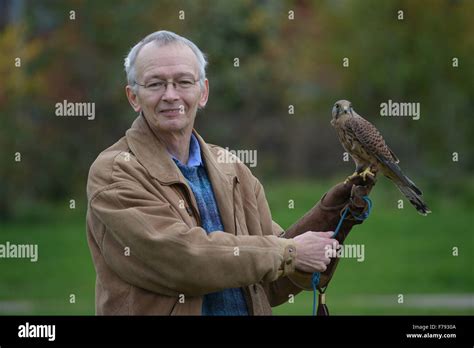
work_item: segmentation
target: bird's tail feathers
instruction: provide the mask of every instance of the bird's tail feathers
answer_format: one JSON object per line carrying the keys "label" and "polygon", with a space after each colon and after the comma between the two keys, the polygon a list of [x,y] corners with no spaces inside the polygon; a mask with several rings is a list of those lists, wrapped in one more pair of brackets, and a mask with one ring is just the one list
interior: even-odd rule
{"label": "bird's tail feathers", "polygon": [[385,165],[391,169],[393,173],[394,173],[403,184],[411,188],[417,195],[422,196],[422,191],[416,186],[414,182],[403,173],[400,168],[397,164],[393,162],[383,161]]}
{"label": "bird's tail feathers", "polygon": [[419,213],[423,215],[428,215],[426,214],[431,213],[431,211],[424,201],[422,200],[421,196],[416,193],[412,188],[401,183],[396,182],[396,184],[399,189],[411,203],[416,209]]}
{"label": "bird's tail feathers", "polygon": [[397,176],[394,178],[390,178],[397,186],[399,189],[412,204],[417,210],[420,214],[425,215],[431,212],[431,211],[421,197],[423,192],[415,185],[415,183],[404,174],[396,163],[387,161],[383,161],[385,165],[391,169],[391,172]]}

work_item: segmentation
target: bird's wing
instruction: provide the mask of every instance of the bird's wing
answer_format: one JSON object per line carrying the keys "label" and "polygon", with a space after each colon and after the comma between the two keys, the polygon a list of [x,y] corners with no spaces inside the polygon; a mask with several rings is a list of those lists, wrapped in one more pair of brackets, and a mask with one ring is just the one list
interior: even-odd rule
{"label": "bird's wing", "polygon": [[389,150],[391,155],[394,162],[395,163],[399,164],[397,163],[399,163],[399,159],[398,158],[392,150],[386,145]]}
{"label": "bird's wing", "polygon": [[386,168],[385,173],[388,177],[396,182],[400,182],[410,187],[417,195],[422,195],[422,193],[410,179],[405,175],[403,173],[398,165],[399,160],[386,144],[382,136],[376,127],[362,117],[358,116],[359,117],[352,117],[348,120],[347,125],[368,154],[375,157],[381,165],[382,165]]}
{"label": "bird's wing", "polygon": [[358,116],[349,118],[346,124],[350,129],[357,139],[367,152],[375,157],[382,162],[389,162],[398,163],[399,160],[386,144],[382,136],[376,127],[362,117]]}

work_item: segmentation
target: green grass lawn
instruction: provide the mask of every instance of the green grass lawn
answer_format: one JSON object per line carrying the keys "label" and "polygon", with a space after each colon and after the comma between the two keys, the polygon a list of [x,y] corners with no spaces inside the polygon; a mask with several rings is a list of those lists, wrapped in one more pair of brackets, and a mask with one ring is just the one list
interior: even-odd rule
{"label": "green grass lawn", "polygon": [[[94,299],[95,273],[86,240],[84,210],[61,210],[55,216],[51,215],[51,219],[38,222],[10,223],[3,226],[0,238],[0,243],[7,241],[18,244],[38,244],[38,262],[32,262],[26,259],[0,259],[0,314],[36,314],[41,315],[58,314],[94,314]],[[75,297],[75,303],[70,303],[72,293]]]}
{"label": "green grass lawn", "polygon": [[[404,209],[397,209],[397,200],[402,197],[391,184],[381,179],[371,196],[375,206],[370,217],[363,225],[355,227],[345,243],[365,245],[365,261],[359,262],[354,259],[342,259],[327,292],[327,301],[332,315],[370,314],[473,314],[472,306],[464,308],[419,308],[397,303],[397,294],[403,294],[408,304],[410,296],[422,294],[474,294],[474,278],[472,257],[474,246],[472,209],[474,201],[458,196],[430,196],[426,198],[433,212],[427,218],[417,214],[414,208],[406,203]],[[78,204],[77,210],[62,209],[42,215],[41,221],[2,223],[1,228],[0,243],[37,243],[39,247],[39,260],[35,263],[21,259],[0,259],[0,314],[94,314],[95,274],[86,241],[84,208]],[[288,227],[316,202],[330,185],[311,182],[294,181],[268,183],[265,188],[274,219],[283,227]],[[286,303],[274,309],[275,314],[298,315],[310,315],[312,308],[312,292],[304,292],[297,296],[294,303]],[[385,303],[370,300],[381,295],[389,298]],[[287,208],[289,199],[294,200],[294,209]],[[459,248],[459,256],[453,256],[453,247]],[[70,294],[75,294],[75,303],[70,303]]]}

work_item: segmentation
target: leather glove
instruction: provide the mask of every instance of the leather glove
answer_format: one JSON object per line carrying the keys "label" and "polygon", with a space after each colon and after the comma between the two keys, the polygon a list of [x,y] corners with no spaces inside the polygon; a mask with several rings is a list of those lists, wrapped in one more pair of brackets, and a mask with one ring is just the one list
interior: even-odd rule
{"label": "leather glove", "polygon": [[[359,176],[350,180],[346,183],[340,183],[331,188],[312,209],[286,231],[283,238],[292,238],[308,231],[335,231],[338,223],[346,207],[351,211],[347,213],[336,238],[341,246],[354,225],[360,224],[364,221],[355,219],[353,215],[359,216],[365,212],[367,208],[367,202],[362,198],[369,194],[376,182],[376,178],[372,178],[367,176],[365,181]],[[291,281],[296,285],[306,290],[313,290],[311,280],[312,274],[297,270],[288,276]],[[332,258],[330,263],[325,271],[321,273],[318,289],[324,291],[327,285],[331,279],[338,264],[339,258]]]}

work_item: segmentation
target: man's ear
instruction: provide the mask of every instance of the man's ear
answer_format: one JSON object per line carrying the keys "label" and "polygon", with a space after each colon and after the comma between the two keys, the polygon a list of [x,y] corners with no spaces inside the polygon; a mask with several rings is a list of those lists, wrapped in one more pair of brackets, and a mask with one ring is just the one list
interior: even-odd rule
{"label": "man's ear", "polygon": [[205,79],[203,88],[201,90],[201,97],[199,101],[199,106],[200,108],[204,108],[206,105],[208,100],[209,94],[209,83],[208,79]]}
{"label": "man's ear", "polygon": [[127,85],[125,89],[126,89],[126,95],[129,102],[135,112],[141,112],[142,110],[141,106],[140,106],[137,94],[136,95],[133,89],[130,85]]}

